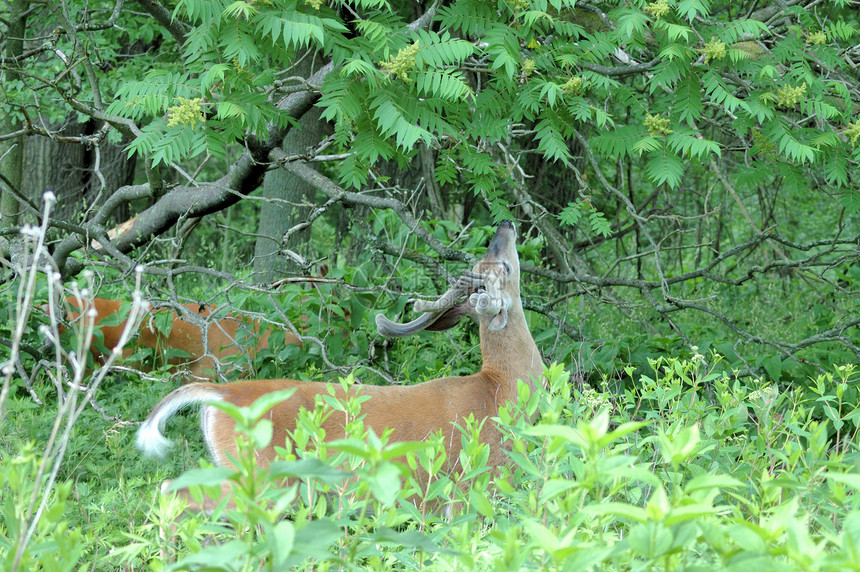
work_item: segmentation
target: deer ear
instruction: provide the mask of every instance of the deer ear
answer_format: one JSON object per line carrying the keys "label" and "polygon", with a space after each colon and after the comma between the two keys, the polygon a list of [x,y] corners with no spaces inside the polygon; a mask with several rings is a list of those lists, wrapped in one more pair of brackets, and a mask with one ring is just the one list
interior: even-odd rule
{"label": "deer ear", "polygon": [[499,313],[492,317],[489,322],[488,327],[489,331],[497,331],[502,329],[506,326],[508,319],[508,312],[506,308],[502,308]]}

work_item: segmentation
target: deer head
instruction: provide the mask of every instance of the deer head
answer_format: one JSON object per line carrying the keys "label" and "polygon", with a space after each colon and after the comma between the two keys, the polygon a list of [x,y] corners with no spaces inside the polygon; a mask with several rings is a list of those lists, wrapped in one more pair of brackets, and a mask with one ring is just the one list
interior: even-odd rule
{"label": "deer head", "polygon": [[499,331],[507,325],[509,312],[514,306],[521,310],[519,290],[519,262],[516,250],[516,232],[511,221],[502,221],[484,256],[475,266],[457,279],[450,289],[433,302],[416,300],[413,309],[424,314],[415,320],[404,324],[395,323],[381,314],[377,314],[376,321],[379,333],[389,337],[402,337],[412,335],[422,330],[439,331],[451,328],[465,316],[469,316],[486,326],[489,331]]}

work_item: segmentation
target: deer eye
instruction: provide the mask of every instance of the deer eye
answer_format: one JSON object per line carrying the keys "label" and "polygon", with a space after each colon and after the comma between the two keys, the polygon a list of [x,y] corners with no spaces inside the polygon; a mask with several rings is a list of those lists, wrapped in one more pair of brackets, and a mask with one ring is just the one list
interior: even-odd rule
{"label": "deer eye", "polygon": [[510,274],[511,272],[511,267],[509,263],[507,262],[503,262],[503,267],[505,271],[506,274]]}

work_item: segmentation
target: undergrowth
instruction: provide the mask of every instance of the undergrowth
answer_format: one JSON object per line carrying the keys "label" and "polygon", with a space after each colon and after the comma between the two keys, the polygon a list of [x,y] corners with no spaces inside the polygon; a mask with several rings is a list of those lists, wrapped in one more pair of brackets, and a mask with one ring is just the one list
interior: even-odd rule
{"label": "undergrowth", "polygon": [[[782,369],[776,379],[742,377],[716,347],[679,349],[674,340],[648,339],[656,359],[640,348],[636,365],[620,366],[619,354],[602,356],[610,367],[583,377],[581,365],[607,346],[569,352],[575,367],[554,364],[546,369],[546,387],[531,395],[523,383],[518,404],[509,404],[492,420],[463,420],[463,447],[456,474],[440,473],[445,445],[433,435],[421,443],[396,443],[363,427],[359,398],[340,403],[330,396],[302,415],[290,448],[266,471],[253,465],[253,451],[272,436],[264,415],[275,397],[245,409],[227,407],[245,433],[238,470],[208,467],[195,413],[173,418],[167,432],[180,443],[166,463],[143,459],[132,447],[135,425],[167,391],[163,374],[106,376],[107,367],[90,370],[77,356],[87,355],[93,329],[84,320],[73,339],[82,346],[56,355],[57,361],[36,375],[17,345],[2,365],[4,383],[0,407],[0,564],[3,570],[324,570],[328,569],[429,570],[689,570],[860,569],[860,539],[857,368],[852,365],[836,366],[810,377],[785,379],[792,371]],[[476,359],[474,334],[460,330],[454,343],[427,335],[398,350],[375,347],[363,326],[349,329],[347,360],[390,350],[400,378],[421,379],[468,370]],[[57,284],[40,277],[34,264],[19,271],[18,291],[6,290],[0,309],[4,330],[25,343],[60,338],[54,322],[36,332],[31,315]],[[236,509],[222,504],[214,515],[184,514],[181,500],[158,493],[159,481],[179,476],[176,482],[200,495],[214,493],[225,479],[233,482]],[[487,452],[477,437],[483,424],[498,423],[509,451],[509,463],[501,468],[486,466]],[[371,320],[378,294],[368,290],[342,304],[340,316],[356,325]],[[331,413],[348,418],[347,438],[325,443],[318,420]],[[324,363],[311,343],[298,370],[285,372],[301,379],[319,379]],[[307,322],[320,333],[329,301],[311,296]],[[291,362],[264,354],[256,367],[266,375],[282,375]],[[433,478],[429,484],[414,481],[411,469],[420,464]],[[454,365],[441,358],[452,346],[465,348]],[[333,269],[356,283],[362,269]],[[391,312],[402,310],[405,300],[396,300]]]}
{"label": "undergrowth", "polygon": [[[246,461],[236,473],[222,469],[196,469],[178,481],[211,493],[225,477],[235,482],[238,510],[220,509],[214,517],[184,514],[179,499],[157,495],[157,481],[170,471],[139,458],[131,449],[134,426],[107,423],[95,412],[81,419],[67,466],[25,554],[26,569],[138,569],[145,566],[157,570],[403,569],[458,570],[489,569],[607,570],[654,569],[678,570],[755,568],[766,569],[843,570],[860,568],[860,525],[856,408],[840,405],[840,396],[858,377],[854,367],[839,367],[813,381],[822,394],[816,401],[763,381],[757,389],[712,370],[716,355],[692,360],[660,359],[652,362],[652,374],[639,378],[638,388],[615,396],[570,382],[569,371],[559,364],[546,369],[547,388],[531,397],[523,384],[520,404],[503,408],[496,419],[506,435],[512,463],[497,472],[484,465],[484,447],[474,438],[479,424],[468,423],[462,428],[465,445],[459,475],[437,474],[432,486],[418,489],[407,468],[419,462],[430,468],[444,456],[442,443],[432,438],[420,444],[390,443],[362,427],[359,402],[320,402],[298,425],[297,446],[265,472]],[[2,477],[3,523],[0,554],[7,563],[23,532],[16,524],[38,482],[39,444],[24,442],[25,428],[51,412],[22,405],[19,415],[4,422]],[[231,412],[246,423],[246,457],[269,436],[263,420],[267,404]],[[316,428],[333,405],[350,419],[347,439],[326,444]],[[450,519],[421,506],[442,502],[453,507]],[[813,415],[818,401],[829,404],[826,420]],[[183,419],[169,433],[184,432],[194,421]],[[534,426],[522,421],[533,408],[540,414]],[[199,444],[199,436],[189,430],[187,441]],[[285,476],[297,480],[291,487],[280,485]],[[99,466],[84,472],[81,467],[101,461]]]}

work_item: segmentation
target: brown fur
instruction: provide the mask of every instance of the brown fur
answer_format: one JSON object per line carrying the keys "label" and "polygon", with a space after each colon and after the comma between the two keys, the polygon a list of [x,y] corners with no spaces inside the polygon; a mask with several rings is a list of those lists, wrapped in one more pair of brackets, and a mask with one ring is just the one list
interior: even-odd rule
{"label": "brown fur", "polygon": [[[267,348],[272,329],[265,329],[260,336],[260,321],[227,314],[222,318],[209,321],[207,332],[207,348],[204,350],[202,328],[172,312],[172,327],[167,337],[157,330],[153,321],[155,314],[169,311],[168,309],[155,310],[143,319],[133,344],[137,346],[154,349],[159,352],[171,349],[182,350],[187,356],[172,356],[166,362],[173,366],[183,366],[188,370],[190,379],[217,379],[216,362],[245,351],[253,360],[259,350]],[[123,301],[95,298],[91,301],[96,313],[95,324],[102,332],[104,345],[109,351],[118,345],[120,337],[126,326],[126,320],[114,326],[102,325],[103,320],[119,312]],[[189,312],[205,318],[211,314],[209,307],[202,304],[184,304]],[[256,346],[239,346],[236,341],[241,327],[249,332],[248,339],[256,339]],[[77,319],[80,311],[76,297],[67,297],[67,302],[72,308],[67,317],[70,321]],[[90,348],[96,363],[105,363],[102,351],[94,346]],[[285,344],[301,345],[301,341],[291,333],[285,332]],[[134,352],[134,346],[123,348],[123,357],[127,358]],[[136,364],[145,369],[145,364]]]}

